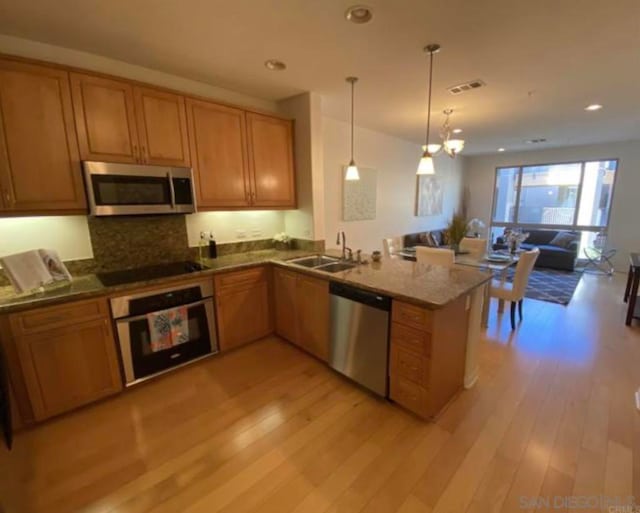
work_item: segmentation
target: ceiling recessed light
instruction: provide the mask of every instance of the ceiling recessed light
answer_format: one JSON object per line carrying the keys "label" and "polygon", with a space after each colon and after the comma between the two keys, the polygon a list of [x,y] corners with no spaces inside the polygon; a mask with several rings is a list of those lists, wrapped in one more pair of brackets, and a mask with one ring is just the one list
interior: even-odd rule
{"label": "ceiling recessed light", "polygon": [[599,110],[603,108],[603,106],[599,104],[591,104],[587,106],[584,110],[589,111],[595,111]]}
{"label": "ceiling recessed light", "polygon": [[270,59],[264,62],[264,64],[267,69],[274,71],[280,71],[285,70],[287,66],[286,65],[285,63],[276,59]]}
{"label": "ceiling recessed light", "polygon": [[451,131],[455,134],[459,134],[463,132],[464,131],[460,128],[456,128]]}
{"label": "ceiling recessed light", "polygon": [[504,152],[505,150],[505,148],[498,148],[498,150],[496,151],[500,152]]}
{"label": "ceiling recessed light", "polygon": [[368,23],[372,19],[373,15],[372,9],[370,7],[363,5],[356,5],[348,8],[345,13],[345,18],[353,23],[360,24]]}

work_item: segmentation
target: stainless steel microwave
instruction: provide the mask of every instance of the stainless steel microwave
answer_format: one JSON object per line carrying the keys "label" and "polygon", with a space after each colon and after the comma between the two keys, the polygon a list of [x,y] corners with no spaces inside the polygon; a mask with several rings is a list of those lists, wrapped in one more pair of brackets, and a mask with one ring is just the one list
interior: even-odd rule
{"label": "stainless steel microwave", "polygon": [[83,161],[86,192],[91,215],[100,216],[150,214],[183,214],[196,212],[192,170],[188,168]]}

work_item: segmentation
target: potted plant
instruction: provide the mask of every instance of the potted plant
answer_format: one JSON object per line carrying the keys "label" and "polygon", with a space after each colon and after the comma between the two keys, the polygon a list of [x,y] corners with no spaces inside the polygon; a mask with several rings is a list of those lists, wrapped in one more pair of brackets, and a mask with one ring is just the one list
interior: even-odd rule
{"label": "potted plant", "polygon": [[284,232],[276,234],[273,238],[274,243],[276,250],[287,250],[291,249],[291,245],[292,241],[291,237]]}
{"label": "potted plant", "polygon": [[463,215],[455,213],[446,229],[447,244],[457,253],[459,253],[460,244],[462,240],[466,235],[469,230],[469,223]]}

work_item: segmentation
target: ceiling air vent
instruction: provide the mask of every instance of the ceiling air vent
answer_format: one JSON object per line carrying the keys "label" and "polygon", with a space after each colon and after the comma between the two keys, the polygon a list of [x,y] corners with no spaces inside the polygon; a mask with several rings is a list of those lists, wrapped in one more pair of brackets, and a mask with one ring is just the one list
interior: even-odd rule
{"label": "ceiling air vent", "polygon": [[524,141],[525,143],[530,144],[539,144],[544,143],[548,140],[545,138],[535,138],[533,139],[529,139]]}
{"label": "ceiling air vent", "polygon": [[468,82],[449,87],[448,90],[451,94],[456,95],[460,94],[464,92],[486,86],[485,82],[479,79],[477,79]]}

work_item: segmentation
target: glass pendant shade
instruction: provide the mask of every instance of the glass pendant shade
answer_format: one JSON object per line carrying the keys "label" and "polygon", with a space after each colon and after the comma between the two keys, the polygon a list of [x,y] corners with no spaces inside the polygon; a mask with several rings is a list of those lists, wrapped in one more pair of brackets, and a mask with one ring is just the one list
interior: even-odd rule
{"label": "glass pendant shade", "polygon": [[344,179],[347,181],[356,181],[360,180],[359,172],[354,159],[354,103],[355,105],[354,96],[354,88],[355,84],[358,80],[358,77],[346,77],[346,81],[351,85],[351,122],[350,126],[351,136],[351,159],[346,171]]}
{"label": "glass pendant shade", "polygon": [[358,168],[353,160],[351,160],[345,174],[345,180],[350,181],[356,181],[360,179]]}
{"label": "glass pendant shade", "polygon": [[419,165],[417,171],[417,175],[434,175],[435,171],[433,159],[432,155],[426,150],[420,160]]}
{"label": "glass pendant shade", "polygon": [[444,142],[445,150],[449,155],[455,155],[459,153],[463,150],[465,141],[461,139],[450,139]]}
{"label": "glass pendant shade", "polygon": [[440,144],[436,143],[432,143],[427,146],[423,145],[422,146],[423,151],[428,150],[429,153],[433,156],[437,154],[440,150],[442,146]]}

